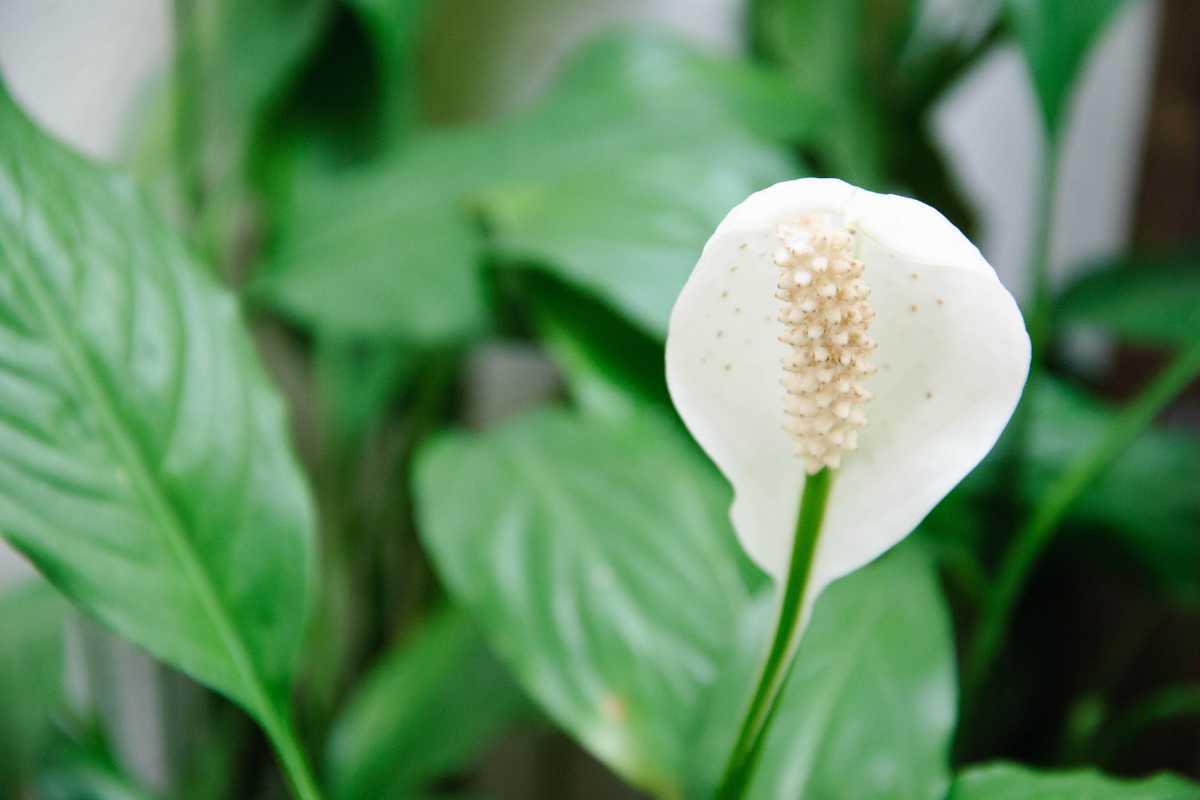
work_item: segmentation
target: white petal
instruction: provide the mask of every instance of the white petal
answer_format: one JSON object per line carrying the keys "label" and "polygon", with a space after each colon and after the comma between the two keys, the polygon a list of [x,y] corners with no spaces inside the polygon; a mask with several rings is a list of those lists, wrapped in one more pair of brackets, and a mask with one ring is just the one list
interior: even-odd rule
{"label": "white petal", "polygon": [[751,196],[728,215],[708,242],[673,311],[667,343],[667,378],[673,401],[693,435],[731,482],[736,494],[731,515],[741,543],[756,563],[775,577],[785,576],[805,472],[783,423],[782,361],[790,349],[779,341],[781,303],[776,297],[777,269],[773,261],[777,226],[816,210],[839,212],[861,233],[856,239],[877,317],[871,325],[879,371],[866,382],[875,398],[864,408],[869,422],[860,435],[858,450],[847,453],[835,475],[813,572],[809,603],[827,583],[869,562],[905,536],[989,452],[1015,408],[1029,367],[1030,345],[1017,305],[972,244],[936,211],[908,198],[871,194],[838,181],[806,179],[777,185]]}

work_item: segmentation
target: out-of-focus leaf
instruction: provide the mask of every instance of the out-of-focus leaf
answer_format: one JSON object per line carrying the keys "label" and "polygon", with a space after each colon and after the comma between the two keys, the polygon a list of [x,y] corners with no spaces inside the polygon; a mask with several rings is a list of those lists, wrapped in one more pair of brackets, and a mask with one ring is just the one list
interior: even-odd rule
{"label": "out-of-focus leaf", "polygon": [[1099,326],[1112,333],[1133,341],[1156,345],[1180,344],[1196,341],[1200,336],[1200,254],[1191,254],[1159,259],[1137,259],[1122,262],[1088,273],[1065,292],[1060,301],[1058,312],[1061,321]]}
{"label": "out-of-focus leaf", "polygon": [[36,797],[40,800],[152,800],[152,795],[140,787],[120,770],[107,756],[94,752],[87,746],[68,741],[60,743],[49,764],[39,772],[36,783]]}
{"label": "out-of-focus leaf", "polygon": [[910,26],[899,54],[893,79],[902,83],[924,101],[930,100],[951,80],[958,76],[987,41],[1001,14],[1003,0],[908,0]]}
{"label": "out-of-focus leaf", "polygon": [[370,32],[376,54],[382,66],[384,112],[393,128],[405,129],[417,119],[419,99],[415,74],[419,53],[417,45],[427,16],[428,0],[346,0],[361,16]]}
{"label": "out-of-focus leaf", "polygon": [[528,702],[503,665],[495,659],[470,619],[461,611],[449,608],[429,620],[419,630],[386,655],[368,676],[332,731],[325,769],[334,797],[343,800],[413,797],[424,784],[464,766],[498,734],[531,711]]}
{"label": "out-of-focus leaf", "polygon": [[204,237],[223,253],[231,248],[246,211],[244,200],[252,145],[267,114],[283,97],[288,83],[319,36],[331,0],[209,0],[205,2],[176,2],[175,19],[179,43],[170,90],[161,99],[174,108],[174,122],[169,131],[179,163],[158,162],[160,166],[177,166],[184,177],[184,206],[202,209],[200,223]]}
{"label": "out-of-focus leaf", "polygon": [[0,736],[0,796],[18,796],[18,787],[32,775],[37,755],[47,742],[51,729],[52,713],[62,698],[64,657],[64,623],[67,606],[53,589],[41,581],[31,581],[7,589],[0,596]]}
{"label": "out-of-focus leaf", "polygon": [[[1200,468],[1200,439],[1184,431],[1151,430],[1145,431],[1073,505],[1070,518],[1103,527],[1130,554],[1184,596],[1200,600],[1200,534],[1200,494],[1196,489]],[[1032,448],[1022,490],[1029,503],[1037,503],[1047,482],[1102,437],[1115,418],[1117,412],[1062,383],[1044,380],[1034,396]]]}
{"label": "out-of-focus leaf", "polygon": [[293,665],[301,643],[312,576],[313,511],[305,485],[288,445],[283,406],[262,372],[232,296],[219,289],[126,178],[89,164],[44,136],[0,93],[0,470],[0,529],[63,593],[105,623],[166,661],[232,697],[257,716],[276,715],[289,695]]}
{"label": "out-of-focus leaf", "polygon": [[1046,129],[1052,139],[1058,136],[1071,94],[1092,49],[1123,0],[1006,0],[1008,13],[1029,69],[1035,92]]}
{"label": "out-of-focus leaf", "polygon": [[969,769],[957,777],[947,800],[1030,800],[1035,797],[1053,800],[1072,798],[1079,800],[1200,800],[1200,786],[1176,777],[1165,774],[1142,780],[1127,780],[1107,777],[1093,770],[1080,770],[1065,772],[1040,772],[1020,766],[1000,763]]}
{"label": "out-of-focus leaf", "polygon": [[578,407],[587,414],[614,419],[630,418],[653,407],[666,411],[670,408],[663,366],[664,355],[662,343],[638,330],[612,311],[581,293],[548,278],[529,281],[530,294],[541,342],[562,372],[570,394]]}
{"label": "out-of-focus leaf", "polygon": [[865,10],[862,0],[759,0],[754,4],[753,31],[758,47],[783,66],[799,92],[821,121],[813,140],[836,175],[859,185],[876,186],[883,181],[885,122],[879,106],[872,101],[864,56]]}
{"label": "out-of-focus leaf", "polygon": [[556,721],[630,782],[666,796],[678,796],[686,776],[691,719],[717,675],[753,581],[727,521],[728,490],[702,457],[671,429],[649,414],[624,424],[579,419],[559,411],[530,414],[488,434],[447,434],[420,453],[417,468],[418,509],[423,539],[451,593],[469,610],[528,691]]}
{"label": "out-of-focus leaf", "polygon": [[[956,714],[956,678],[953,639],[948,613],[927,556],[908,545],[840,581],[818,600],[811,624],[804,636],[747,796],[754,798],[929,800],[943,797],[950,780],[949,751]],[[738,648],[696,730],[693,766],[701,784],[692,796],[707,796],[718,779],[736,732],[729,721],[737,719],[746,702],[767,645],[776,608],[774,599],[766,594],[747,610],[739,627]]]}
{"label": "out-of-focus leaf", "polygon": [[259,292],[278,307],[323,329],[348,335],[391,336],[424,342],[466,335],[480,327],[482,314],[475,264],[481,242],[466,217],[471,209],[481,210],[502,252],[535,261],[600,294],[653,333],[663,334],[669,308],[705,239],[727,209],[751,191],[795,174],[784,152],[755,138],[755,129],[783,124],[767,113],[774,86],[662,38],[636,35],[606,38],[587,50],[538,109],[509,122],[415,135],[400,155],[365,172],[316,180],[295,198],[295,210],[282,226]]}
{"label": "out-of-focus leaf", "polygon": [[361,440],[381,417],[387,405],[407,376],[411,375],[416,365],[414,355],[400,344],[320,339],[316,351],[316,378],[321,394],[325,415],[335,433],[344,440]]}

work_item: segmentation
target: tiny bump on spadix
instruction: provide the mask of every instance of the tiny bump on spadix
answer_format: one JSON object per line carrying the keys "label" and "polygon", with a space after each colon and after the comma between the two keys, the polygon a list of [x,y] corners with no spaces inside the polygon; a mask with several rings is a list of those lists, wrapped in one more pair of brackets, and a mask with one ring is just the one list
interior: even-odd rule
{"label": "tiny bump on spadix", "polygon": [[790,348],[784,360],[782,382],[785,394],[783,427],[795,441],[795,454],[804,461],[806,472],[813,474],[822,468],[838,468],[845,454],[856,449],[859,432],[867,423],[863,407],[871,397],[862,380],[875,371],[870,356],[876,345],[867,332],[874,313],[868,299],[870,291],[864,277],[864,265],[854,257],[856,233],[829,214],[812,214],[777,227],[778,244],[773,257],[778,270],[777,295],[782,305],[778,318],[784,327],[779,339]]}

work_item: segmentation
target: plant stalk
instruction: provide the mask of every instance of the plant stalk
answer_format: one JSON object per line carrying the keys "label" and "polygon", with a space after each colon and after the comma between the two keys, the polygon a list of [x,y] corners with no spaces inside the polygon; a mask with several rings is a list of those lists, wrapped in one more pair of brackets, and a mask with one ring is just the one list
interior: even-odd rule
{"label": "plant stalk", "polygon": [[262,710],[259,716],[262,727],[267,734],[276,753],[280,764],[294,795],[297,800],[322,800],[322,795],[304,752],[288,719],[277,708],[271,707]]}
{"label": "plant stalk", "polygon": [[1188,346],[1123,411],[1095,445],[1072,462],[1049,487],[1038,507],[1013,540],[1006,552],[975,637],[972,666],[968,674],[968,686],[977,691],[987,677],[1009,625],[1015,604],[1027,582],[1032,567],[1051,539],[1062,518],[1082,492],[1119,456],[1172,400],[1200,375],[1200,340]]}
{"label": "plant stalk", "polygon": [[754,695],[743,716],[735,744],[731,752],[716,795],[719,800],[736,800],[742,796],[749,785],[768,730],[791,667],[800,637],[800,623],[806,600],[811,571],[832,479],[831,470],[823,469],[806,479],[797,520],[788,575],[769,651],[758,679]]}

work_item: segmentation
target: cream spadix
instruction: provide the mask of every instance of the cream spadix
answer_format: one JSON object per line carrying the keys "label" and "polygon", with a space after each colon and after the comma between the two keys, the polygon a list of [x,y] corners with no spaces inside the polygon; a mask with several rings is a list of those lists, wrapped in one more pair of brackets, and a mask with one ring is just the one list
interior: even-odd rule
{"label": "cream spadix", "polygon": [[808,582],[807,606],[829,582],[866,564],[903,538],[990,451],[1014,410],[1029,370],[1030,342],[1016,303],[976,248],[937,211],[912,199],[864,191],[837,180],[803,179],[779,184],[754,194],[730,212],[707,243],[672,312],[667,345],[667,377],[672,399],[689,430],[734,486],[732,521],[743,546],[755,562],[778,579],[786,575],[805,476],[824,467],[833,470],[833,481]]}

